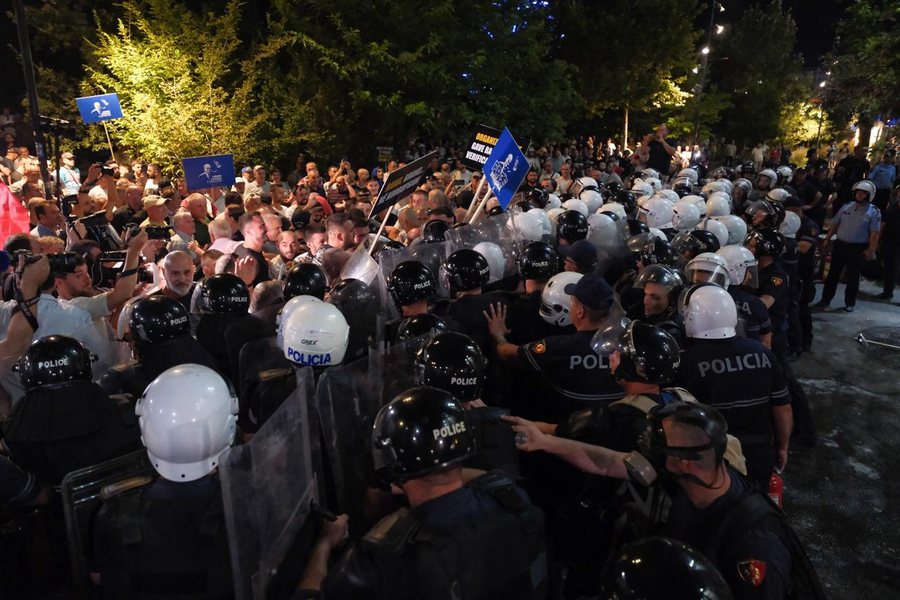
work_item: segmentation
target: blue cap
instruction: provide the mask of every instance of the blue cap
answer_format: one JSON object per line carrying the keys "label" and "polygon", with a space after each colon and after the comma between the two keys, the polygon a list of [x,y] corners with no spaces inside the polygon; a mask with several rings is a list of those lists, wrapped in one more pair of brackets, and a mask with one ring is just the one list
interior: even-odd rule
{"label": "blue cap", "polygon": [[613,299],[613,290],[601,274],[593,273],[584,276],[575,283],[566,285],[563,291],[568,295],[575,297],[581,304],[590,309],[597,310],[603,310],[607,309],[612,305]]}
{"label": "blue cap", "polygon": [[559,254],[565,257],[571,258],[580,268],[587,269],[592,269],[596,267],[598,262],[596,249],[591,243],[586,240],[579,240],[570,245],[560,245],[558,249]]}

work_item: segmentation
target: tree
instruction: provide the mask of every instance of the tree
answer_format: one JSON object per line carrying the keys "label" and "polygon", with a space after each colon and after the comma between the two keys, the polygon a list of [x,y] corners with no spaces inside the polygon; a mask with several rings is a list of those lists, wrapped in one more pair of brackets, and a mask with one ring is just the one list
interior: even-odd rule
{"label": "tree", "polygon": [[718,129],[728,137],[737,140],[739,146],[776,138],[780,132],[781,109],[790,92],[791,83],[800,71],[800,58],[794,51],[796,36],[796,26],[791,15],[782,8],[780,0],[764,6],[754,5],[746,9],[723,43],[721,51],[710,64],[711,78],[720,90],[730,95],[733,107],[724,113]]}
{"label": "tree", "polygon": [[671,102],[684,102],[685,96],[675,92],[678,78],[683,77],[694,64],[700,32],[694,29],[693,22],[700,9],[697,0],[612,0],[599,4],[585,0],[553,3],[554,30],[559,40],[559,56],[578,68],[576,86],[589,116],[597,116],[610,109],[620,111],[624,118],[624,137],[627,137],[628,121],[632,112],[651,112]]}
{"label": "tree", "polygon": [[866,140],[874,118],[879,115],[896,115],[900,109],[900,24],[900,4],[891,0],[858,0],[849,7],[847,16],[838,26],[839,41],[834,54],[826,60],[832,75],[829,81],[829,94],[828,105],[838,121],[858,121],[861,128],[860,139]]}

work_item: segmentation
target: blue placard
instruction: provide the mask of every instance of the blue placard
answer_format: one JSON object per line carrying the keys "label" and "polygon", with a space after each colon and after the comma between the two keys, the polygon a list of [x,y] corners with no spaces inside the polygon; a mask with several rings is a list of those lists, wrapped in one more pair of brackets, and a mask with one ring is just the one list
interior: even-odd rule
{"label": "blue placard", "polygon": [[524,179],[530,167],[526,157],[507,128],[504,128],[494,148],[484,165],[484,172],[488,183],[503,210],[505,210]]}
{"label": "blue placard", "polygon": [[225,155],[216,155],[187,158],[183,159],[183,167],[188,191],[217,187],[231,187],[235,180],[235,175],[233,155],[227,154]]}
{"label": "blue placard", "polygon": [[84,123],[89,124],[122,118],[123,115],[117,94],[113,93],[79,98],[75,99]]}

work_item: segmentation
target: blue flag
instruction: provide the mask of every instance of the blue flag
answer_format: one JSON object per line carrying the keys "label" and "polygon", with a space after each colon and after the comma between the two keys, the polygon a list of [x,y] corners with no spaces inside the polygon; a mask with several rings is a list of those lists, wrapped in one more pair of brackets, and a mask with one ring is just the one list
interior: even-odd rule
{"label": "blue flag", "polygon": [[505,210],[524,179],[530,167],[526,157],[507,128],[504,128],[494,148],[484,165],[484,174],[489,185],[503,210]]}
{"label": "blue flag", "polygon": [[216,187],[230,187],[234,184],[235,176],[233,154],[192,157],[183,159],[183,166],[187,190],[191,191]]}
{"label": "blue flag", "polygon": [[117,94],[113,93],[79,98],[75,99],[84,123],[89,124],[110,120],[118,119],[123,117],[122,111]]}

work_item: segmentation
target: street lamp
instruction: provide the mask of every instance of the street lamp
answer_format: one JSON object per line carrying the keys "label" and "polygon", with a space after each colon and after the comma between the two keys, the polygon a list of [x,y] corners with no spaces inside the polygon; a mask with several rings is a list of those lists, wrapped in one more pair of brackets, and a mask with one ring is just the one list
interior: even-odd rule
{"label": "street lamp", "polygon": [[701,57],[701,67],[700,79],[697,90],[693,143],[697,145],[699,136],[700,104],[705,86],[711,42],[714,30],[719,33],[724,29],[721,25],[717,27],[715,25],[715,17],[717,10],[720,13],[724,12],[724,6],[714,0],[710,0],[709,5],[710,16],[706,43],[700,51]]}
{"label": "street lamp", "polygon": [[701,49],[701,54],[706,55],[708,55],[710,51],[710,47],[706,46]]}
{"label": "street lamp", "polygon": [[724,26],[722,25],[717,25],[716,28],[716,35],[720,35],[722,34],[724,30]]}

